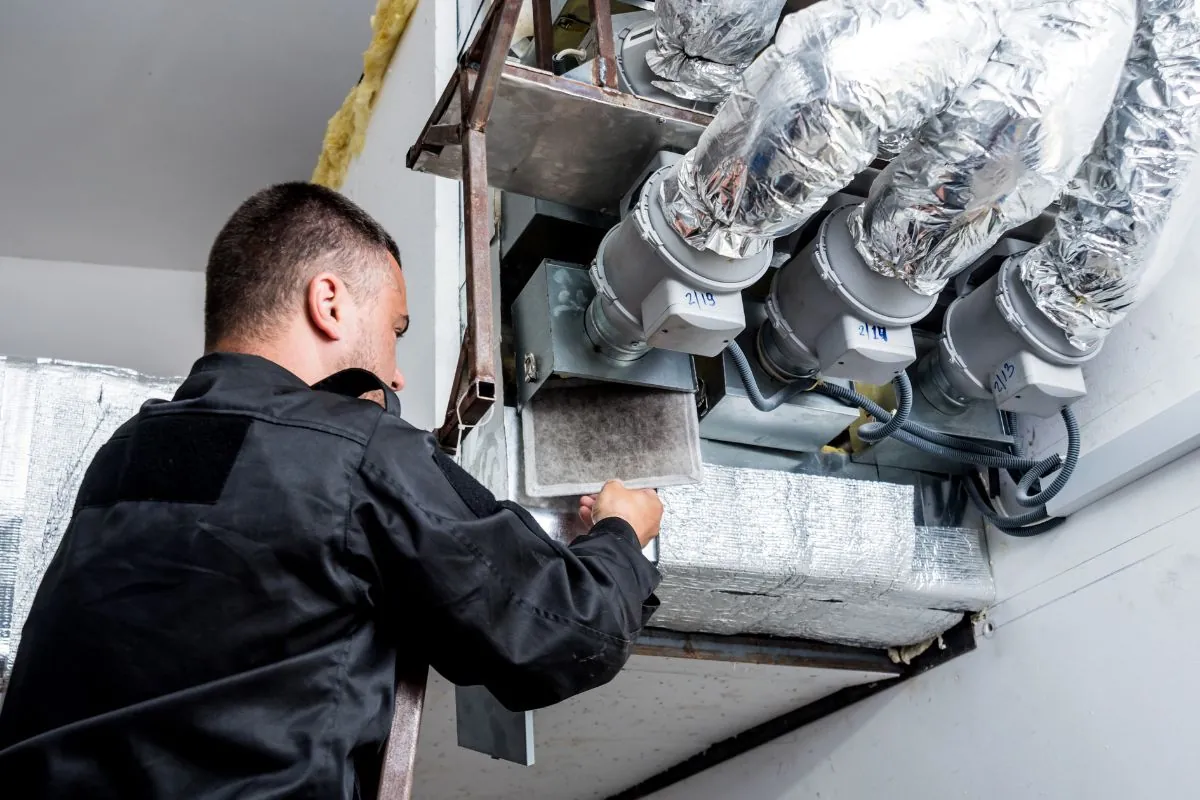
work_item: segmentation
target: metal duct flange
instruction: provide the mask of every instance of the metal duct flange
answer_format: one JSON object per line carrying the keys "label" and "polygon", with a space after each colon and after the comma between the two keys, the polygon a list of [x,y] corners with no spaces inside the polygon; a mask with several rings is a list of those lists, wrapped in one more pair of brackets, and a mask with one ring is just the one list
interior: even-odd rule
{"label": "metal duct flange", "polygon": [[1017,259],[1008,259],[997,274],[969,294],[954,301],[946,311],[943,333],[937,350],[927,355],[918,369],[920,386],[925,398],[945,413],[955,413],[974,400],[993,399],[1001,410],[1047,417],[1057,414],[1062,408],[1087,393],[1080,365],[1096,355],[1098,346],[1082,352],[1072,346],[1063,332],[1039,311],[1020,278]]}
{"label": "metal duct flange", "polygon": [[731,258],[693,249],[675,233],[662,210],[660,184],[671,167],[665,167],[652,174],[643,187],[636,205],[621,223],[609,231],[600,246],[590,272],[598,294],[588,311],[587,332],[597,347],[614,358],[626,360],[644,351],[643,341],[657,348],[715,357],[746,326],[739,292],[759,279],[769,267],[773,250],[769,248],[749,258]]}
{"label": "metal duct flange", "polygon": [[767,303],[768,322],[761,331],[759,354],[767,371],[784,380],[818,371],[829,377],[845,378],[878,384],[886,383],[917,358],[910,325],[930,312],[937,300],[917,293],[901,283],[871,271],[856,250],[846,223],[854,205],[847,205],[835,210],[824,220],[815,239],[777,273]]}

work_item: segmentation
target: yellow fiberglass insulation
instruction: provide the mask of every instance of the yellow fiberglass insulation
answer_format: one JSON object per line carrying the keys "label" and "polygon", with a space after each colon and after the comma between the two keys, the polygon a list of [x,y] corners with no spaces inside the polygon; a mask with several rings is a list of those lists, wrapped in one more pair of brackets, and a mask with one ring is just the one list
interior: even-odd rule
{"label": "yellow fiberglass insulation", "polygon": [[369,121],[387,69],[416,6],[418,0],[378,0],[371,22],[373,33],[371,43],[363,55],[363,72],[361,80],[348,94],[341,107],[329,121],[320,156],[312,178],[312,182],[336,189],[342,185],[351,159],[362,151]]}

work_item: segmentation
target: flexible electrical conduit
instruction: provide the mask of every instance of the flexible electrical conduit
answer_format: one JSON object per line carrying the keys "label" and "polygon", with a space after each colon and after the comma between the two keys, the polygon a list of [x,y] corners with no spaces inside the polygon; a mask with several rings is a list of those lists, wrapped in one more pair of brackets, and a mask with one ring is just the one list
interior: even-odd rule
{"label": "flexible electrical conduit", "polygon": [[[912,400],[911,386],[904,372],[893,381],[897,396],[897,412],[890,412],[860,393],[840,385],[803,380],[786,386],[769,397],[764,397],[757,385],[748,359],[737,343],[730,343],[728,350],[753,405],[760,410],[770,411],[803,391],[812,390],[851,406],[862,408],[877,421],[860,426],[859,435],[865,442],[874,443],[890,436],[921,451],[949,460],[985,467],[1019,471],[1023,473],[1017,483],[1017,502],[1032,510],[1008,517],[993,510],[975,486],[968,480],[968,494],[973,502],[996,527],[1014,534],[1031,535],[1050,528],[1039,525],[1047,520],[1045,504],[1063,489],[1077,465],[1080,449],[1080,433],[1077,421],[1070,408],[1064,408],[1061,414],[1067,429],[1068,446],[1065,460],[1056,453],[1038,461],[1021,455],[1017,444],[1017,455],[940,433],[908,419]],[[1052,484],[1036,494],[1030,494],[1033,484],[1057,470],[1058,474]],[[1037,530],[1025,527],[1035,523]]]}

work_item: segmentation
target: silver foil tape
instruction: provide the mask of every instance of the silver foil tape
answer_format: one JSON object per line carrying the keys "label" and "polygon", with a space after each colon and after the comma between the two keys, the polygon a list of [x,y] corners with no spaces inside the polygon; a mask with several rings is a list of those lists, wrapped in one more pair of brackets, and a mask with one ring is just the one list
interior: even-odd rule
{"label": "silver foil tape", "polygon": [[646,54],[646,61],[651,70],[662,79],[652,82],[655,86],[684,99],[715,102],[723,99],[741,74],[754,58],[770,41],[780,18],[785,0],[658,0],[655,4],[655,47]]}
{"label": "silver foil tape", "polygon": [[771,240],[798,228],[875,157],[883,137],[892,142],[911,134],[930,116],[946,106],[962,86],[974,78],[999,39],[1000,21],[1008,0],[824,0],[785,17],[772,44],[746,69],[698,144],[678,165],[662,188],[664,205],[676,231],[697,249],[705,248],[729,257],[745,257],[765,249]]}
{"label": "silver foil tape", "polygon": [[1123,69],[1116,99],[1094,145],[1062,197],[1055,229],[1037,246],[1021,257],[1021,277],[1038,307],[1065,332],[1072,344],[1084,351],[1095,346],[1152,287],[1143,280],[1167,218],[1195,163],[1200,129],[1200,11],[1195,0],[1141,0],[1141,13],[1130,54]]}
{"label": "silver foil tape", "polygon": [[153,397],[171,397],[182,379],[156,379],[127,370],[47,360],[0,359],[0,557],[0,693],[6,688],[22,629],[38,586],[68,524],[79,485],[94,454],[119,426],[136,413],[144,401]]}
{"label": "silver foil tape", "polygon": [[959,93],[949,107],[922,126],[914,139],[875,180],[867,200],[851,214],[848,223],[858,251],[876,272],[904,280],[915,292],[936,295],[953,276],[988,251],[1003,234],[1037,216],[1056,198],[1090,149],[1112,101],[1133,34],[1137,0],[1019,0],[1003,25],[1001,40],[976,79]]}

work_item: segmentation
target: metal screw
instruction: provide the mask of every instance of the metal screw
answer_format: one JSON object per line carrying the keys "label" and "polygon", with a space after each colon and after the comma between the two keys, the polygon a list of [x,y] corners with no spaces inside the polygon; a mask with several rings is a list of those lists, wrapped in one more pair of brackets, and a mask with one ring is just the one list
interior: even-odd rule
{"label": "metal screw", "polygon": [[538,378],[538,368],[536,356],[530,352],[524,355],[523,360],[523,369],[524,379],[526,383],[534,383]]}

